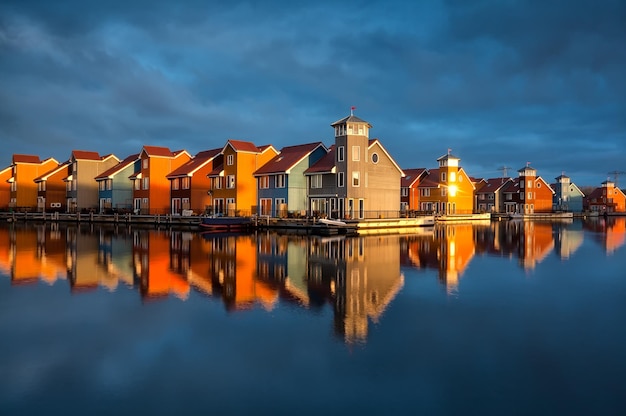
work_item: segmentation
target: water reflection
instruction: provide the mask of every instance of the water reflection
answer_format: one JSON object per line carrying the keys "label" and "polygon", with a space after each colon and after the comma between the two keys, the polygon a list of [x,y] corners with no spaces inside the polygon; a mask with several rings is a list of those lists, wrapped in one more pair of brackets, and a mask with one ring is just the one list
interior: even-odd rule
{"label": "water reflection", "polygon": [[73,294],[100,288],[110,292],[124,288],[137,291],[143,302],[169,298],[187,300],[193,291],[223,303],[228,312],[259,308],[270,311],[282,304],[314,312],[330,307],[333,312],[333,327],[336,334],[348,343],[365,342],[370,324],[379,321],[404,284],[403,268],[413,268],[435,272],[441,284],[449,294],[457,294],[462,277],[477,255],[517,259],[517,265],[524,270],[536,269],[551,255],[566,260],[574,256],[587,235],[610,256],[626,242],[626,217],[609,217],[564,223],[509,221],[466,224],[440,225],[413,235],[384,235],[353,237],[316,237],[270,233],[243,235],[214,235],[191,232],[51,224],[8,224],[0,227],[0,273],[10,277],[12,284],[30,284],[44,282],[51,285],[66,279]]}

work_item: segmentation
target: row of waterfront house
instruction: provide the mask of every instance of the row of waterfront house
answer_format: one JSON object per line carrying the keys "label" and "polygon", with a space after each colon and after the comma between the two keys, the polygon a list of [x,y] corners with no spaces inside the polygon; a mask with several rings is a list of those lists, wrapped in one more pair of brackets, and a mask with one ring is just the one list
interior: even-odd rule
{"label": "row of waterfront house", "polygon": [[334,142],[328,147],[322,142],[307,143],[276,149],[271,145],[258,146],[248,141],[228,140],[223,147],[202,151],[194,156],[183,150],[172,151],[166,147],[144,146],[140,151],[121,160],[112,154],[102,156],[96,151],[73,150],[68,160],[61,163],[52,158],[41,160],[39,156],[14,154],[11,165],[0,171],[0,210],[39,212],[81,212],[190,215],[219,214],[228,216],[257,215],[277,217],[322,216],[333,218],[387,218],[426,213],[444,214],[493,213],[543,213],[559,211],[615,213],[626,212],[626,195],[608,179],[586,197],[567,175],[558,176],[555,183],[548,183],[528,164],[518,171],[518,177],[476,178],[468,175],[460,165],[460,159],[448,152],[437,159],[437,168],[401,169],[378,139],[369,139],[370,124],[352,114],[331,124],[334,130]]}

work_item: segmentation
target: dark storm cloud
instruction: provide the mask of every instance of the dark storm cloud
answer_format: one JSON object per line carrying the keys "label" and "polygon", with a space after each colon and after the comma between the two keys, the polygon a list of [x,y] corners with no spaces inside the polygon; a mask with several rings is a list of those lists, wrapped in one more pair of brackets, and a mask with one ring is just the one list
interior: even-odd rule
{"label": "dark storm cloud", "polygon": [[64,160],[76,148],[116,154],[120,159],[148,144],[198,151],[221,146],[229,137],[282,146],[319,139],[330,145],[333,133],[328,124],[345,115],[351,105],[357,106],[357,114],[373,124],[372,136],[379,137],[402,167],[434,167],[436,159],[451,147],[471,176],[499,176],[498,167],[506,164],[518,169],[528,161],[548,180],[565,170],[576,182],[598,184],[609,171],[626,169],[624,110],[626,89],[623,73],[626,62],[626,7],[619,1],[587,2],[566,1],[398,2],[203,2],[9,2],[0,5],[0,141],[10,144],[0,161],[6,167],[12,153],[32,153]]}

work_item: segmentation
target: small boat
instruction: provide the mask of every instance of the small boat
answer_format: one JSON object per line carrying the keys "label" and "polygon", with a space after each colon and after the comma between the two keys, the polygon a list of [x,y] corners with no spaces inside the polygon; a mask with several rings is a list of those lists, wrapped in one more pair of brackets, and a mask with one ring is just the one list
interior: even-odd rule
{"label": "small boat", "polygon": [[330,219],[326,218],[323,218],[318,220],[319,223],[324,224],[331,226],[338,226],[342,227],[347,225],[347,223],[343,221]]}
{"label": "small boat", "polygon": [[231,217],[219,216],[215,216],[203,217],[199,225],[205,231],[215,232],[234,231],[243,231],[248,230],[252,225],[252,220],[248,217]]}

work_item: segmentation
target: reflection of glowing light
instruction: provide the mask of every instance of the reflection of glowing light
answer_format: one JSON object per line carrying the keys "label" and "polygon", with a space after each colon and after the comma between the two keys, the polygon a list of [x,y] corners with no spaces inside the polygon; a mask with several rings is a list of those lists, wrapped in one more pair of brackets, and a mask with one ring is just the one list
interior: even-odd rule
{"label": "reflection of glowing light", "polygon": [[456,185],[450,185],[448,188],[450,196],[455,197],[458,189]]}

